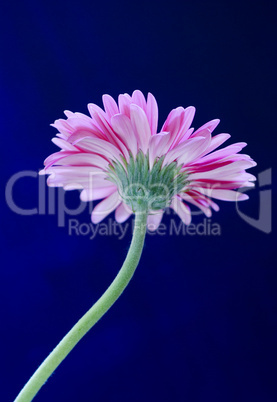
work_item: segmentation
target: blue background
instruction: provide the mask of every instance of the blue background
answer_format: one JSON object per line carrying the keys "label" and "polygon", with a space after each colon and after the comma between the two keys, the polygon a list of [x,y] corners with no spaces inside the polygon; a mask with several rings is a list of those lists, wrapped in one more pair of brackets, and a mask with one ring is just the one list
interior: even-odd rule
{"label": "blue background", "polygon": [[[49,126],[66,109],[87,113],[86,106],[89,101],[100,105],[103,92],[113,96],[136,89],[153,93],[159,103],[160,125],[173,107],[194,105],[198,109],[193,126],[197,127],[214,118],[221,118],[221,123],[216,132],[232,133],[230,142],[247,141],[246,151],[259,163],[251,172],[255,175],[273,166],[276,155],[276,57],[275,2],[161,1],[27,1],[2,3],[0,20],[1,40],[0,85],[3,188],[13,174],[25,170],[37,172],[48,155],[57,149],[50,141],[56,131]],[[221,236],[180,235],[166,236],[148,235],[139,269],[123,296],[65,360],[35,399],[39,402],[114,402],[169,401],[207,402],[276,401],[276,286],[276,276],[274,232],[266,234],[249,225],[239,216],[233,203],[219,202],[222,209],[211,218],[221,226]],[[102,293],[115,276],[123,261],[130,242],[131,230],[121,241],[115,236],[68,236],[68,227],[58,227],[56,214],[22,216],[13,212],[4,203],[1,216],[1,271],[0,275],[1,343],[0,401],[12,401],[39,364],[78,319]],[[36,208],[38,201],[38,179],[30,177],[18,180],[14,188],[14,201],[23,208]],[[258,218],[259,189],[250,191],[250,200],[239,205],[247,216]],[[66,193],[67,206],[78,206],[78,191]],[[87,208],[78,218],[82,223],[90,222]],[[202,223],[203,216],[194,216],[194,223]],[[170,215],[163,220],[169,225]]]}

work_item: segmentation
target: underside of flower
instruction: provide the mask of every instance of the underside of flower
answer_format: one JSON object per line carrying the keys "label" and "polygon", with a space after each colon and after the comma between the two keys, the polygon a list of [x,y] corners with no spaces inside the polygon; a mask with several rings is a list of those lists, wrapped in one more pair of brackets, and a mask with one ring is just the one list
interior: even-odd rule
{"label": "underside of flower", "polygon": [[246,200],[248,196],[236,190],[245,187],[253,187],[256,178],[245,170],[256,165],[249,155],[239,153],[248,144],[241,142],[218,148],[230,138],[229,134],[223,133],[212,136],[213,132],[219,123],[218,119],[211,120],[196,130],[191,127],[195,112],[195,108],[191,106],[186,108],[179,107],[171,111],[160,130],[158,130],[158,107],[154,96],[149,93],[146,99],[140,91],[136,90],[132,95],[126,94],[119,95],[117,103],[110,95],[103,95],[104,110],[94,104],[88,104],[90,116],[79,113],[65,112],[67,119],[57,119],[53,125],[59,132],[52,141],[62,149],[45,159],[45,168],[40,174],[51,174],[47,181],[49,186],[61,186],[66,190],[81,189],[81,201],[103,200],[94,207],[91,217],[93,223],[97,224],[115,210],[115,219],[120,223],[125,221],[134,213],[143,210],[148,212],[148,226],[155,230],[160,224],[165,208],[170,207],[176,212],[185,224],[190,224],[191,220],[190,204],[200,209],[207,217],[211,216],[213,210],[218,211],[220,206],[213,200],[236,201]]}
{"label": "underside of flower", "polygon": [[134,159],[131,153],[128,163],[123,157],[122,162],[114,162],[108,169],[108,175],[110,180],[117,185],[119,194],[125,203],[131,208],[134,213],[142,211],[148,212],[162,210],[170,206],[173,197],[182,191],[185,187],[187,183],[187,174],[181,171],[182,165],[178,166],[177,162],[173,162],[165,166],[163,164],[165,156],[156,159],[151,169],[149,163],[149,155],[144,155],[141,150]]}

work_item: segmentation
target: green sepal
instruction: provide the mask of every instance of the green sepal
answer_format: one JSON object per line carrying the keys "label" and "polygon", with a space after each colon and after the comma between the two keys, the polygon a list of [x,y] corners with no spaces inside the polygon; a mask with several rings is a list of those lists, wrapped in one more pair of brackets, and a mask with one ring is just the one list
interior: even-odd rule
{"label": "green sepal", "polygon": [[187,183],[186,179],[188,175],[183,170],[181,173],[182,166],[178,166],[175,161],[163,167],[165,156],[156,159],[151,170],[149,164],[149,155],[144,155],[142,151],[139,151],[135,158],[130,152],[128,162],[122,156],[121,161],[113,162],[113,165],[110,165],[108,171],[108,179],[117,185],[119,193],[125,203],[131,207],[134,212],[145,210],[159,210],[168,207],[171,203],[173,196],[177,194],[184,189]]}

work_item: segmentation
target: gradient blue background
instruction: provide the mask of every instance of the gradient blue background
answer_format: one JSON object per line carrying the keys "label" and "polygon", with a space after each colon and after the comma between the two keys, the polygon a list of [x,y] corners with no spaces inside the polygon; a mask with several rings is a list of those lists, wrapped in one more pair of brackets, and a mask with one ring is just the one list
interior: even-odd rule
{"label": "gradient blue background", "polygon": [[[275,2],[173,1],[168,2],[150,1],[34,1],[2,3],[0,20],[1,40],[0,83],[3,188],[12,175],[21,170],[39,171],[46,156],[57,150],[50,140],[56,132],[49,125],[67,109],[86,113],[86,106],[90,101],[101,105],[101,95],[106,92],[113,96],[136,89],[153,92],[159,104],[160,125],[173,107],[194,105],[197,109],[194,128],[214,118],[221,118],[221,123],[216,132],[232,133],[232,142],[245,141],[249,144],[246,150],[259,164],[251,172],[257,174],[273,166],[276,155],[276,13]],[[276,276],[274,232],[268,235],[247,224],[238,214],[233,203],[220,202],[221,210],[213,215],[213,221],[221,225],[222,236],[147,236],[142,259],[133,281],[118,302],[66,359],[36,398],[36,402],[172,402],[257,402],[276,402],[276,339],[277,333]],[[1,271],[0,275],[1,345],[0,402],[11,401],[44,358],[78,319],[102,293],[115,276],[124,258],[130,242],[131,232],[124,238],[97,236],[93,241],[86,236],[69,236],[67,227],[58,228],[56,215],[19,216],[3,204],[1,216]],[[22,207],[31,208],[37,206],[38,180],[33,177],[19,180],[14,190],[14,199]],[[250,200],[240,205],[242,211],[252,217],[258,217],[259,191],[252,189]],[[66,193],[66,202],[73,207],[78,204],[78,191]],[[79,216],[80,222],[89,222],[88,210]],[[195,216],[194,223],[203,222],[203,216]]]}

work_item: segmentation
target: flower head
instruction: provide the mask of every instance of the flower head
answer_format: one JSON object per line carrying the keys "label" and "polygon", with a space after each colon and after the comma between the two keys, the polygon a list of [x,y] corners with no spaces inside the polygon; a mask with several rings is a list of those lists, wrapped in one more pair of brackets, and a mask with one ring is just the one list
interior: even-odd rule
{"label": "flower head", "polygon": [[160,131],[158,133],[158,110],[157,103],[153,95],[149,93],[146,100],[142,93],[136,89],[131,96],[127,94],[119,95],[118,105],[110,95],[103,95],[104,110],[93,104],[88,105],[90,116],[79,113],[65,112],[67,119],[57,119],[53,125],[59,132],[53,141],[62,150],[49,156],[45,161],[45,168],[42,173],[50,174],[48,186],[62,186],[65,190],[82,189],[81,200],[86,201],[103,199],[92,211],[92,221],[97,224],[115,209],[115,219],[119,222],[124,222],[133,213],[145,211],[149,214],[148,219],[149,228],[153,230],[159,227],[165,208],[170,207],[177,213],[185,224],[189,224],[191,220],[190,204],[197,206],[209,217],[212,209],[217,211],[219,207],[212,199],[238,201],[248,199],[247,195],[234,190],[244,187],[252,187],[255,177],[244,170],[257,165],[248,155],[238,153],[248,144],[240,142],[215,150],[229,138],[229,134],[219,134],[213,137],[212,133],[219,123],[218,119],[210,121],[195,131],[191,126],[195,111],[195,107],[178,107],[170,112]]}

